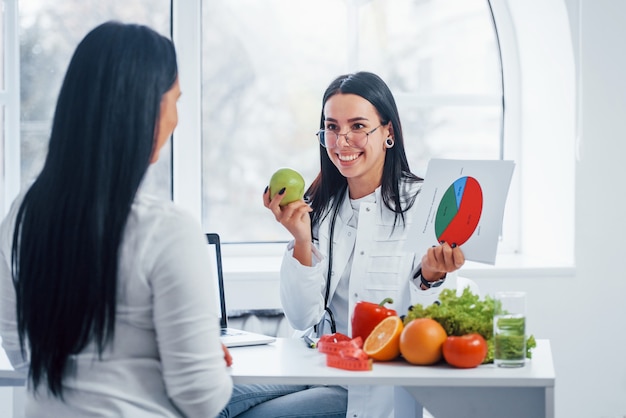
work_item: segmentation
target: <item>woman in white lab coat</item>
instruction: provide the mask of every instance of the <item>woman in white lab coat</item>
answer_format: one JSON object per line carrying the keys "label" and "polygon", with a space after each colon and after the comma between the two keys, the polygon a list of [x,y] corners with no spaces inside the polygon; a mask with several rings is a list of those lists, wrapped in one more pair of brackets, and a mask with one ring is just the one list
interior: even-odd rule
{"label": "woman in white lab coat", "polygon": [[[340,332],[351,336],[350,318],[356,302],[363,300],[377,303],[390,296],[394,302],[391,307],[401,314],[406,313],[410,305],[417,303],[428,304],[434,302],[442,288],[451,287],[460,290],[469,285],[475,290],[474,283],[453,274],[465,261],[462,250],[454,243],[442,243],[429,249],[425,254],[415,254],[404,247],[413,218],[422,179],[411,173],[405,153],[401,124],[393,95],[383,80],[374,73],[360,72],[337,77],[325,91],[319,133],[321,170],[302,200],[279,206],[286,191],[282,190],[272,197],[266,189],[263,202],[293,237],[285,254],[281,269],[281,299],[285,314],[291,326],[302,334]],[[348,388],[332,387],[336,411],[329,412],[324,399],[315,400],[318,388],[300,388],[297,392],[267,401],[249,410],[245,416],[290,416],[290,404],[296,413],[304,399],[313,399],[310,404],[319,405],[318,410],[307,409],[306,413],[317,416],[336,416],[381,418],[393,415],[393,387],[354,386]]]}

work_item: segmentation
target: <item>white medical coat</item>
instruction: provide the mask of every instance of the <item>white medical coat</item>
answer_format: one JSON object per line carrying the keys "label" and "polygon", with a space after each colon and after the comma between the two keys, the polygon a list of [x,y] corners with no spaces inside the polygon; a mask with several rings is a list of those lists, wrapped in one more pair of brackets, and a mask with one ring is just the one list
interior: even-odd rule
{"label": "white medical coat", "polygon": [[[344,198],[337,217],[333,237],[333,256],[329,302],[332,298],[354,248],[354,256],[351,267],[349,286],[349,313],[334,312],[334,315],[351,315],[357,302],[361,300],[378,303],[389,296],[395,302],[385,307],[397,310],[399,315],[407,314],[409,306],[419,303],[425,306],[434,302],[443,288],[456,288],[459,293],[468,285],[474,293],[478,292],[477,286],[470,280],[459,277],[454,273],[448,275],[443,285],[437,288],[422,290],[418,287],[420,283],[412,278],[419,267],[422,255],[405,251],[404,246],[417,204],[405,213],[405,226],[399,221],[394,229],[395,214],[383,204],[380,187],[375,190],[375,203],[364,202],[360,204],[357,230],[345,226],[353,213],[348,195]],[[330,231],[329,227],[331,216],[327,216],[319,226],[319,240],[313,248],[313,267],[303,266],[293,256],[293,242],[289,243],[281,267],[280,296],[286,318],[299,335],[308,333],[324,316],[324,298],[328,265],[327,255]],[[349,386],[347,418],[381,418],[393,416],[393,387],[365,386]],[[409,196],[422,185],[406,183],[404,196]],[[336,330],[351,336],[351,329],[343,330]]]}

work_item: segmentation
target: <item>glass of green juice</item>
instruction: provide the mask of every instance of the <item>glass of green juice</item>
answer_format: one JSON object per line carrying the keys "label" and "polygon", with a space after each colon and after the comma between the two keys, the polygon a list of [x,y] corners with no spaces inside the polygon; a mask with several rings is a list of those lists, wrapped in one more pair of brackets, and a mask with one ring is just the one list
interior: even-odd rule
{"label": "glass of green juice", "polygon": [[526,358],[526,293],[522,291],[504,291],[495,293],[495,305],[493,325],[494,327],[494,364],[499,367],[524,367]]}

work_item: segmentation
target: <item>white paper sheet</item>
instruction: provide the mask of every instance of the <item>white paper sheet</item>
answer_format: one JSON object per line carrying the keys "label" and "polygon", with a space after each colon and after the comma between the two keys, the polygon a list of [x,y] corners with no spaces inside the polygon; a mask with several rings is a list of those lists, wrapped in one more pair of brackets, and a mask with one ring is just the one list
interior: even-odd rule
{"label": "white paper sheet", "polygon": [[409,251],[424,254],[428,248],[443,240],[451,244],[455,243],[461,246],[466,259],[493,265],[495,260],[506,200],[515,164],[511,161],[495,160],[458,160],[432,159],[429,163],[422,189],[418,197],[416,216],[410,228],[406,246]]}

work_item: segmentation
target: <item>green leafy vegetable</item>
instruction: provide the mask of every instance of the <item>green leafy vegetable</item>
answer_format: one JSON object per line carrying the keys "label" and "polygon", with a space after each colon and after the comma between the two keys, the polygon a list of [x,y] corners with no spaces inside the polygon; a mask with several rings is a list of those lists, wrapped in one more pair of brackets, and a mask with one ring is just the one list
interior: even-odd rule
{"label": "green leafy vegetable", "polygon": [[[484,337],[488,345],[488,353],[483,363],[492,363],[494,358],[493,319],[496,301],[488,295],[482,300],[467,287],[460,296],[456,296],[456,291],[451,289],[445,289],[440,293],[439,302],[425,307],[419,304],[410,307],[404,318],[404,326],[414,319],[425,317],[434,319],[441,324],[449,336],[460,336],[472,333],[478,333]],[[531,350],[537,346],[534,338],[531,334],[526,340],[526,358],[532,358]]]}

